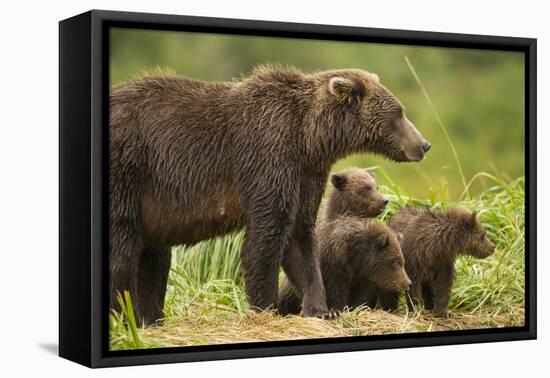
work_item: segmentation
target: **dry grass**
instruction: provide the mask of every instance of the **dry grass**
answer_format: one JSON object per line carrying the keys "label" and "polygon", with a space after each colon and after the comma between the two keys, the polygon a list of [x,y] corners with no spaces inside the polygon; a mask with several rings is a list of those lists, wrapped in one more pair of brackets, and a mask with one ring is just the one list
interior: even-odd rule
{"label": "dry grass", "polygon": [[327,320],[294,316],[283,317],[275,315],[271,312],[255,313],[251,311],[231,316],[209,317],[200,316],[177,319],[171,319],[170,324],[140,330],[141,343],[154,347],[166,347],[200,345],[225,344],[253,342],[358,336],[472,329],[522,326],[524,321],[524,308],[512,308],[507,312],[496,313],[485,311],[479,311],[475,313],[453,313],[452,318],[436,318],[424,311],[391,313],[366,308],[343,313],[337,320]]}

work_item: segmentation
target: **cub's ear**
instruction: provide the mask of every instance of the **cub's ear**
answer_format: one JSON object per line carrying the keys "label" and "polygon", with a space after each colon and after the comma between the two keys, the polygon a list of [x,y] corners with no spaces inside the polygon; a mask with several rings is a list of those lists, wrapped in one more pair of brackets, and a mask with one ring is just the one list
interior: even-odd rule
{"label": "cub's ear", "polygon": [[399,231],[396,235],[398,242],[401,242],[403,239],[403,234],[400,232]]}
{"label": "cub's ear", "polygon": [[381,249],[385,248],[388,244],[388,237],[386,234],[382,234],[377,237],[377,241],[376,242],[378,247]]}
{"label": "cub's ear", "polygon": [[344,190],[345,187],[347,182],[347,177],[345,176],[346,175],[341,173],[339,174],[333,174],[331,177],[331,181],[334,187],[339,190]]}
{"label": "cub's ear", "polygon": [[353,80],[341,77],[332,77],[329,81],[329,90],[332,95],[334,95],[339,102],[350,102],[354,99],[360,99],[364,95],[365,91],[365,86]]}
{"label": "cub's ear", "polygon": [[469,229],[474,228],[476,224],[477,217],[477,213],[475,212],[474,212],[472,214],[465,219],[465,226]]}

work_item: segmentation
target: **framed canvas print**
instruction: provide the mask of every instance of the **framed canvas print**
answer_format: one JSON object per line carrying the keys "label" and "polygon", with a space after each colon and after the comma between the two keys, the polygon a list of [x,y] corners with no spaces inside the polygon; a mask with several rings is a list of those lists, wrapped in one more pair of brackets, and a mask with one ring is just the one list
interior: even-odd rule
{"label": "framed canvas print", "polygon": [[60,22],[60,356],[88,366],[97,367],[529,339],[536,338],[536,161],[536,43],[534,39],[102,11],[94,10]]}

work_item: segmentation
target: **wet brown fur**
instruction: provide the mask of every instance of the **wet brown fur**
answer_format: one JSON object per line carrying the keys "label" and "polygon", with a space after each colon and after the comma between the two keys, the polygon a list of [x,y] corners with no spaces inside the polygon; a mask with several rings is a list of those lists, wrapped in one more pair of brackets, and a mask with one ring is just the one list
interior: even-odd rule
{"label": "wet brown fur", "polygon": [[[427,209],[403,208],[389,220],[388,224],[393,230],[402,234],[401,247],[406,261],[405,268],[412,282],[411,288],[408,298],[408,306],[413,309],[413,303],[423,303],[425,308],[433,311],[436,316],[448,316],[448,304],[454,279],[454,263],[457,256],[461,254],[481,258],[489,257],[496,248],[486,236],[484,229],[475,213],[462,208],[455,208],[438,211]],[[395,292],[392,299],[394,302],[392,307],[397,307],[397,296]]]}
{"label": "wet brown fur", "polygon": [[314,250],[314,232],[317,211],[331,165],[338,159],[353,153],[366,151],[383,155],[395,161],[419,161],[424,157],[426,142],[404,115],[402,105],[373,75],[361,70],[335,70],[306,75],[291,69],[265,67],[255,71],[251,76],[234,82],[206,82],[175,75],[154,75],[114,87],[110,94],[110,172],[109,195],[110,217],[110,305],[118,310],[116,294],[128,289],[133,299],[137,318],[145,324],[161,318],[170,260],[170,247],[179,244],[191,244],[246,227],[246,237],[241,256],[247,295],[252,308],[265,309],[276,304],[278,271],[281,264],[294,286],[304,295],[304,315],[317,315],[326,311],[325,294]]}
{"label": "wet brown fur", "polygon": [[373,173],[361,168],[351,168],[331,176],[331,181],[334,188],[330,193],[323,211],[323,219],[328,221],[333,220],[340,216],[346,216],[362,218],[372,218],[381,214],[384,210],[388,201],[382,197],[378,190],[378,186]]}
{"label": "wet brown fur", "polygon": [[[372,290],[395,291],[407,290],[409,281],[404,269],[404,260],[395,233],[385,225],[369,218],[377,216],[384,211],[387,201],[378,192],[375,180],[366,170],[355,168],[333,175],[331,179],[334,189],[330,194],[317,228],[318,248],[322,275],[327,297],[327,305],[330,310],[342,311],[346,306],[351,308],[366,304],[372,306],[377,304],[372,302]],[[278,307],[282,314],[298,314],[301,307],[301,298],[289,281],[285,281],[280,289]]]}

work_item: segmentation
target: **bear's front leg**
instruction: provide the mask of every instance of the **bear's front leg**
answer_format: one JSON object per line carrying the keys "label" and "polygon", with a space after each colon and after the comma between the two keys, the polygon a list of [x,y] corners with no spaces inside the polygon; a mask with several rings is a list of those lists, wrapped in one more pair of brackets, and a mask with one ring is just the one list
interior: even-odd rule
{"label": "bear's front leg", "polygon": [[328,173],[323,171],[312,171],[304,174],[300,182],[296,220],[293,230],[291,245],[285,252],[283,258],[283,267],[294,289],[302,296],[302,315],[321,317],[328,315],[328,311],[325,287],[323,282],[317,250],[316,222],[318,210],[324,190]]}
{"label": "bear's front leg", "polygon": [[245,288],[251,308],[257,311],[269,309],[275,309],[278,295],[278,277],[283,251],[289,243],[289,237],[287,227],[280,223],[273,223],[271,219],[265,220],[251,218],[248,222],[246,229],[245,240],[241,254],[241,261],[244,272],[245,280]]}
{"label": "bear's front leg", "polygon": [[321,268],[315,250],[315,233],[314,226],[310,225],[308,226],[298,227],[290,248],[286,252],[283,261],[283,267],[294,287],[302,293],[302,316],[309,316],[322,317],[328,315],[327,298],[321,272]]}
{"label": "bear's front leg", "polygon": [[302,300],[301,296],[297,295],[294,288],[288,280],[285,280],[284,284],[279,290],[277,307],[278,311],[281,315],[299,314],[301,310],[301,304]]}
{"label": "bear's front leg", "polygon": [[363,285],[355,285],[352,290],[350,295],[349,308],[353,309],[364,306],[368,306],[370,308],[374,308],[377,306],[379,298],[378,291],[365,281]]}
{"label": "bear's front leg", "polygon": [[283,257],[283,267],[288,278],[297,292],[301,293],[302,301],[302,315],[320,317],[327,315],[328,311],[326,300],[326,293],[322,278],[319,262],[315,252],[315,232],[313,224],[306,225],[299,221],[295,229],[294,236],[289,249],[286,250]]}
{"label": "bear's front leg", "polygon": [[336,276],[330,272],[326,272],[327,274],[324,279],[324,283],[326,288],[326,298],[327,306],[331,312],[338,314],[343,311],[346,307],[350,307],[350,297],[352,284],[350,274],[345,277]]}
{"label": "bear's front leg", "polygon": [[171,259],[171,247],[157,247],[155,248],[145,248],[142,254],[139,262],[138,279],[138,296],[137,300],[141,315],[141,319],[137,320],[144,325],[149,325],[159,323],[163,318],[163,310]]}
{"label": "bear's front leg", "polygon": [[448,305],[454,279],[454,267],[452,263],[445,266],[440,267],[433,282],[432,281],[431,291],[433,295],[433,314],[437,317],[451,317],[448,309]]}
{"label": "bear's front leg", "polygon": [[434,296],[433,294],[431,285],[426,284],[422,286],[422,296],[424,304],[424,307],[426,310],[433,311],[434,307]]}
{"label": "bear's front leg", "polygon": [[410,289],[406,294],[406,300],[409,311],[414,311],[416,306],[422,303],[422,283],[409,275],[412,282]]}
{"label": "bear's front leg", "polygon": [[134,313],[139,323],[141,318],[139,306],[138,281],[138,271],[139,261],[143,250],[143,246],[140,238],[133,228],[124,226],[115,221],[111,223],[110,238],[109,272],[110,290],[110,308],[118,312],[122,312],[119,302],[119,295],[124,296],[124,292],[128,291],[130,295],[134,309]]}

